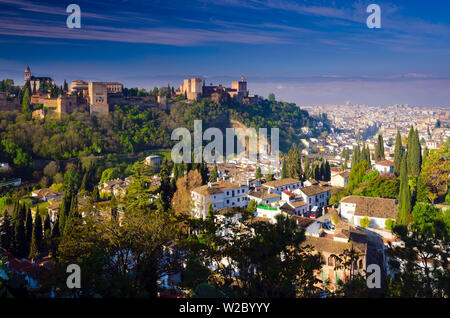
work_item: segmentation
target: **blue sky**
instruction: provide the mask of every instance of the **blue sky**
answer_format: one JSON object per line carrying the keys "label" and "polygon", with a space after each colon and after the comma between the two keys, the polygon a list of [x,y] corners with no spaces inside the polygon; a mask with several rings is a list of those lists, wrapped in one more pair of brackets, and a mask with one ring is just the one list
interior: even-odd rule
{"label": "blue sky", "polygon": [[[222,83],[226,85],[244,75],[248,78],[250,92],[266,96],[273,91],[280,100],[293,101],[300,105],[335,104],[349,101],[362,104],[379,105],[406,103],[413,105],[450,106],[450,1],[401,0],[391,1],[338,0],[334,1],[316,0],[225,0],[77,1],[44,1],[0,0],[0,78],[10,77],[22,84],[24,67],[29,64],[34,75],[51,76],[59,82],[78,79],[119,81],[130,87],[150,88],[170,84],[177,87],[184,77],[201,76],[209,83]],[[366,7],[374,2],[381,7],[382,29],[368,29]],[[81,29],[68,29],[66,7],[74,2],[81,7]]]}

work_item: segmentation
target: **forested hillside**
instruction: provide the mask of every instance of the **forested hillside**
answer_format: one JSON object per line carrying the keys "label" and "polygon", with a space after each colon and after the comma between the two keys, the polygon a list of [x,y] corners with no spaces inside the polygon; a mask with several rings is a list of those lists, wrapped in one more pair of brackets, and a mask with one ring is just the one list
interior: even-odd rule
{"label": "forested hillside", "polygon": [[0,112],[0,131],[1,145],[0,160],[9,162],[18,169],[30,167],[32,159],[44,159],[59,160],[87,156],[91,154],[97,155],[113,153],[127,153],[159,148],[169,148],[174,144],[170,139],[171,131],[178,127],[185,127],[193,131],[193,121],[199,119],[203,120],[203,129],[210,127],[217,127],[223,129],[231,127],[230,119],[236,120],[249,127],[280,128],[280,147],[282,151],[287,151],[292,143],[297,142],[302,134],[301,127],[305,126],[314,127],[317,120],[310,117],[307,112],[298,108],[295,104],[281,103],[266,100],[254,105],[242,105],[230,100],[215,103],[206,98],[201,101],[189,104],[183,101],[175,103],[169,111],[160,110],[154,107],[134,106],[113,106],[109,115],[92,116],[87,112],[77,112],[70,114],[63,114],[60,119],[49,117],[37,120],[27,120],[26,116],[18,112]]}

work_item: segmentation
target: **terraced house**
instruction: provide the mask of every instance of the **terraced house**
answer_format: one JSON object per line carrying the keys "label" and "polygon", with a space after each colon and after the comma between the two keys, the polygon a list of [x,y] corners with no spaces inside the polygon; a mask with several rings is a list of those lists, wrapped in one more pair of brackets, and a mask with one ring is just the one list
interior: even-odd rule
{"label": "terraced house", "polygon": [[210,183],[196,188],[191,191],[192,207],[192,215],[199,218],[206,218],[210,204],[215,211],[228,207],[247,207],[250,200],[247,196],[250,186],[228,181],[219,181],[221,182]]}

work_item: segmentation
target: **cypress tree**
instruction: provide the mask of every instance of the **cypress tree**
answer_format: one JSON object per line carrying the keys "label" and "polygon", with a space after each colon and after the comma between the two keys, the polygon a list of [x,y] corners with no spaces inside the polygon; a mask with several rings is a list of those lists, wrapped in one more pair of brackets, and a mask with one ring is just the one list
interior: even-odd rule
{"label": "cypress tree", "polygon": [[429,203],[429,200],[427,194],[428,193],[426,185],[423,180],[421,176],[420,175],[417,179],[416,188],[416,194],[417,192],[416,200],[417,202],[428,203]]}
{"label": "cypress tree", "polygon": [[408,134],[407,147],[407,159],[408,173],[411,174],[411,169],[413,165],[412,163],[413,159],[413,153],[414,151],[413,142],[415,131],[414,133],[414,128],[411,124],[410,130]]}
{"label": "cypress tree", "polygon": [[46,249],[47,248],[50,248],[50,241],[52,236],[52,232],[50,218],[48,214],[47,214],[44,219],[44,228],[43,226],[44,232],[43,240],[45,244]]}
{"label": "cypress tree", "polygon": [[97,186],[95,186],[92,192],[91,198],[93,202],[98,202],[100,199],[99,191]]}
{"label": "cypress tree", "polygon": [[262,175],[261,168],[258,166],[256,170],[256,172],[255,176],[257,179],[262,178]]}
{"label": "cypress tree", "polygon": [[286,160],[287,159],[283,158],[282,165],[281,178],[283,179],[287,177],[287,171]]}
{"label": "cypress tree", "polygon": [[325,166],[325,170],[324,181],[330,181],[331,179],[331,169],[330,165],[328,161],[326,161]]}
{"label": "cypress tree", "polygon": [[[172,201],[172,190],[170,176],[170,170],[169,163],[167,159],[168,158],[164,158],[161,165],[160,176],[161,180],[160,189],[160,196],[162,205],[165,211],[169,210],[171,199]],[[202,182],[203,180],[203,175],[202,177]]]}
{"label": "cypress tree", "polygon": [[375,161],[380,161],[385,159],[384,148],[384,142],[383,138],[381,134],[379,134],[375,149]]}
{"label": "cypress tree", "polygon": [[399,130],[398,129],[395,142],[394,161],[394,172],[396,176],[399,176],[400,174],[401,164],[404,152],[402,144],[402,138]]}
{"label": "cypress tree", "polygon": [[429,154],[429,150],[426,146],[424,149],[422,160],[422,164],[425,162]]}
{"label": "cypress tree", "polygon": [[218,176],[218,170],[217,165],[215,165],[210,175],[209,181],[212,182],[217,182]]}
{"label": "cypress tree", "polygon": [[[204,185],[208,183],[208,177],[209,171],[207,165],[203,160],[199,165],[198,170],[202,178],[202,184]],[[170,176],[169,177],[170,179]]]}
{"label": "cypress tree", "polygon": [[27,208],[27,211],[25,223],[25,232],[26,236],[27,250],[28,250],[30,245],[32,236],[33,228],[33,222],[31,210],[30,208]]}
{"label": "cypress tree", "polygon": [[400,175],[400,185],[398,211],[398,223],[405,225],[409,222],[410,218],[411,206],[411,196],[409,187],[408,182],[408,173],[407,160],[406,156],[403,156]]}
{"label": "cypress tree", "polygon": [[311,178],[311,169],[310,165],[309,158],[307,155],[305,158],[305,166],[304,179],[306,179],[306,180]]}
{"label": "cypress tree", "polygon": [[0,226],[0,246],[6,250],[11,252],[14,237],[13,236],[12,219],[7,210],[5,210],[3,216],[3,222]]}
{"label": "cypress tree", "polygon": [[37,209],[36,216],[34,222],[34,232],[37,232],[35,233],[37,244],[38,244],[38,248],[41,248],[43,238],[43,234],[42,219],[39,212],[39,209]]}
{"label": "cypress tree", "polygon": [[18,218],[15,222],[14,233],[14,253],[16,257],[21,258],[28,256],[27,249],[26,235],[25,232],[24,219],[22,219]]}
{"label": "cypress tree", "polygon": [[28,86],[25,90],[22,102],[22,113],[26,115],[27,117],[27,119],[29,119],[31,115],[30,100],[30,92],[28,88]]}
{"label": "cypress tree", "polygon": [[117,220],[118,215],[117,210],[117,202],[115,197],[113,193],[110,201],[111,217],[113,220]]}
{"label": "cypress tree", "polygon": [[36,259],[38,257],[39,253],[39,248],[38,243],[36,237],[36,224],[33,228],[31,240],[30,244],[30,248],[28,256],[28,258],[32,259]]}
{"label": "cypress tree", "polygon": [[352,156],[351,165],[353,167],[357,165],[360,161],[360,156],[361,156],[360,152],[360,148],[359,143],[358,145],[354,147]]}

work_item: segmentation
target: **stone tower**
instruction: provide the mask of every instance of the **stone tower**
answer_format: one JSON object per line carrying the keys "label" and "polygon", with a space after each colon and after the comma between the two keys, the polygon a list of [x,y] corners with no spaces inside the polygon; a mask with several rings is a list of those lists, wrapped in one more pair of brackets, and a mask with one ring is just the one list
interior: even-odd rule
{"label": "stone tower", "polygon": [[27,68],[25,70],[24,83],[27,84],[25,83],[31,80],[31,72],[29,66],[27,66]]}

